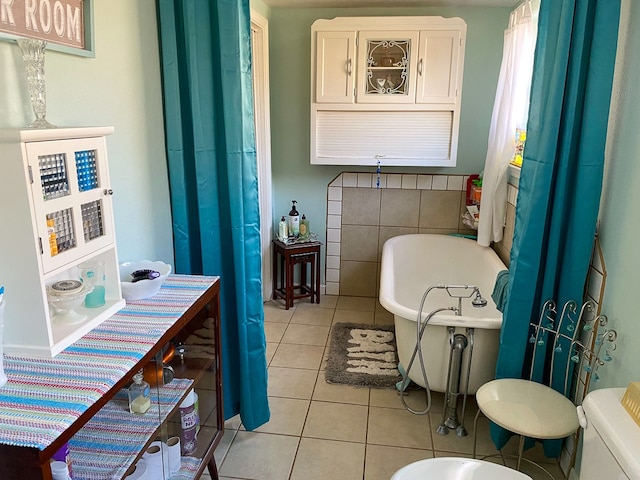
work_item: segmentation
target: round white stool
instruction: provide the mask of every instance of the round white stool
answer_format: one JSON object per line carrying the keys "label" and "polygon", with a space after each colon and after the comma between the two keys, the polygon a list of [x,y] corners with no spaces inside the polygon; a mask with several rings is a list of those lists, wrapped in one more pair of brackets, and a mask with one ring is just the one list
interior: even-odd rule
{"label": "round white stool", "polygon": [[427,478],[442,480],[530,480],[532,478],[522,473],[504,466],[484,461],[472,459],[451,457],[443,457],[439,458],[427,459],[415,462],[404,467],[399,470],[392,476],[391,480],[419,480]]}

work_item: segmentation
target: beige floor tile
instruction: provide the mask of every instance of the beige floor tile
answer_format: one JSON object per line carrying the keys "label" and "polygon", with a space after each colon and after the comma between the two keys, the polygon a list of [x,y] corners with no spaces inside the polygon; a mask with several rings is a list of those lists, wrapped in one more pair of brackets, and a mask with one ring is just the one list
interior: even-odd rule
{"label": "beige floor tile", "polygon": [[347,310],[336,310],[333,319],[333,324],[340,323],[351,323],[374,324],[374,313],[369,311]]}
{"label": "beige floor tile", "polygon": [[308,438],[302,438],[300,444],[290,480],[324,480],[328,479],[345,480],[361,480],[363,476],[363,468],[365,452],[365,445],[361,443],[354,443]]}
{"label": "beige floor tile", "polygon": [[331,326],[334,311],[333,309],[319,308],[315,308],[301,305],[296,309],[296,313],[292,316],[291,321],[292,324],[314,325],[323,326]]}
{"label": "beige floor tile", "polygon": [[[468,434],[467,436],[458,436],[455,430],[450,430],[447,435],[440,435],[434,430],[432,434],[434,450],[438,452],[443,452],[453,455],[462,453],[467,454],[472,454],[473,450],[474,433],[473,426],[474,417],[468,416],[464,424]],[[489,429],[489,421],[483,417],[479,417],[478,422],[477,455],[489,455],[498,453],[491,439]],[[431,424],[435,430],[442,422],[442,413],[438,412],[431,412]]]}
{"label": "beige floor tile", "polygon": [[266,341],[272,343],[278,343],[281,341],[288,324],[286,323],[269,322],[265,322],[264,327],[265,331]]}
{"label": "beige floor tile", "polygon": [[241,424],[241,419],[239,414],[226,420],[224,424],[225,426],[225,431],[228,430],[237,430],[240,428]]}
{"label": "beige floor tile", "polygon": [[367,421],[367,413],[368,409],[366,406],[316,401],[312,401],[308,413],[303,432],[303,437],[308,437],[351,442],[359,442],[363,443],[366,441]]}
{"label": "beige floor tile", "polygon": [[221,465],[224,459],[227,454],[232,443],[237,433],[238,429],[226,429],[218,445],[215,450],[214,455],[217,465]]}
{"label": "beige floor tile", "polygon": [[[399,409],[404,409],[403,403],[399,393],[395,388],[371,388],[370,405],[372,406]],[[410,390],[404,395],[405,402],[409,407],[416,411],[421,411],[425,410],[427,406],[426,399],[426,395],[424,390]],[[436,405],[436,398],[432,395],[432,410]]]}
{"label": "beige floor tile", "polygon": [[271,366],[318,370],[322,361],[324,349],[324,346],[306,345],[298,345],[281,343],[270,363]]}
{"label": "beige floor tile", "polygon": [[312,303],[308,301],[302,301],[296,304],[298,308],[307,308],[318,309],[318,308],[334,310],[339,297],[335,295],[324,295],[320,294],[320,303]]}
{"label": "beige floor tile", "polygon": [[344,403],[364,405],[368,405],[369,401],[369,388],[357,387],[346,385],[328,384],[326,380],[324,371],[320,371],[315,387],[312,399],[319,401],[337,402]]}
{"label": "beige floor tile", "polygon": [[266,345],[266,357],[267,365],[269,365],[279,345],[279,343],[273,343],[267,342]]}
{"label": "beige floor tile", "polygon": [[255,480],[288,480],[300,437],[251,432],[239,431],[236,436],[219,470],[220,475]]}
{"label": "beige floor tile", "polygon": [[275,397],[269,397],[270,419],[267,423],[254,430],[255,432],[289,435],[300,436],[304,425],[310,402],[309,400],[295,399]]}
{"label": "beige floor tile", "polygon": [[371,297],[340,296],[338,299],[336,306],[336,310],[353,310],[371,312],[375,312],[375,305],[376,299]]}
{"label": "beige floor tile", "polygon": [[415,449],[374,445],[369,444],[366,448],[365,469],[364,480],[388,480],[398,470],[404,466],[417,461],[429,458],[433,458],[433,452],[429,450]]}
{"label": "beige floor tile", "polygon": [[404,410],[376,407],[370,407],[367,441],[368,444],[405,447],[423,449],[428,449],[432,448],[431,427],[428,415],[414,415]]}
{"label": "beige floor tile", "polygon": [[264,316],[265,322],[275,322],[288,323],[295,312],[295,308],[286,310],[283,304],[277,301],[272,300],[265,303],[264,306]]}
{"label": "beige floor tile", "polygon": [[281,341],[286,344],[308,345],[325,346],[328,338],[330,326],[305,325],[290,323],[287,327]]}
{"label": "beige floor tile", "polygon": [[270,366],[268,372],[268,393],[269,397],[274,397],[294,398],[310,400],[311,399],[317,376],[317,372],[312,370],[285,368]]}
{"label": "beige floor tile", "polygon": [[[528,475],[534,480],[549,480],[549,475],[542,470],[541,467],[548,471],[556,480],[564,480],[565,477],[559,465],[556,464],[542,463],[535,465],[523,460],[520,470],[527,475]],[[515,458],[507,458],[504,463],[499,456],[492,456],[484,460],[502,465],[505,465],[510,468],[515,469],[516,465],[516,461]]]}

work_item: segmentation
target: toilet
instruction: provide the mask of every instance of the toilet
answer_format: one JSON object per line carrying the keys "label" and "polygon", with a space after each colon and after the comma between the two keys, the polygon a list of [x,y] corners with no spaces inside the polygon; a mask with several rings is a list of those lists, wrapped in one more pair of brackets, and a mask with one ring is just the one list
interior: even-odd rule
{"label": "toilet", "polygon": [[415,462],[404,467],[397,471],[391,478],[391,480],[422,480],[426,479],[449,480],[531,480],[531,477],[520,472],[503,466],[485,461],[467,458],[449,457],[442,457],[423,460]]}
{"label": "toilet", "polygon": [[[610,388],[593,391],[586,396],[582,406],[578,408],[580,424],[584,429],[582,455],[579,471],[579,480],[640,480],[640,460],[637,455],[640,450],[640,428],[626,411],[620,401],[625,392],[625,388]],[[390,480],[419,480],[429,478],[444,480],[519,480],[531,479],[527,475],[512,469],[485,461],[453,457],[444,457],[418,461],[401,468],[392,476]]]}
{"label": "toilet", "polygon": [[622,405],[620,401],[626,390],[625,388],[610,388],[592,391],[584,399],[582,409],[578,407],[581,426],[584,428],[582,456],[580,464],[580,480],[599,480],[603,479],[618,480],[640,479],[640,460],[637,455],[640,450],[640,428]]}

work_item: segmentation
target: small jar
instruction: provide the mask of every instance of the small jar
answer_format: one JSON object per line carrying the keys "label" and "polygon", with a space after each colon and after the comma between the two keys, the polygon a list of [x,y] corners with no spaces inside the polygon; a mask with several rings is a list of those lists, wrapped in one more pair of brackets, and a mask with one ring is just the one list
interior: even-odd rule
{"label": "small jar", "polygon": [[133,384],[131,384],[128,390],[130,413],[143,414],[151,407],[150,390],[150,386],[147,382],[143,380],[143,372],[142,370],[133,376]]}

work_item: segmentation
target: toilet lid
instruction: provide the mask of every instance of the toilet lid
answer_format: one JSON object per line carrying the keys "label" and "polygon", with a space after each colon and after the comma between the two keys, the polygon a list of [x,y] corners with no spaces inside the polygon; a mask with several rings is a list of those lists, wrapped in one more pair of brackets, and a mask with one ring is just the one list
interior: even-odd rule
{"label": "toilet lid", "polygon": [[495,480],[498,478],[502,480],[531,480],[531,478],[521,472],[496,464],[484,461],[464,458],[444,457],[422,460],[408,465],[400,469],[392,476],[391,480],[420,480],[430,478],[441,480]]}

